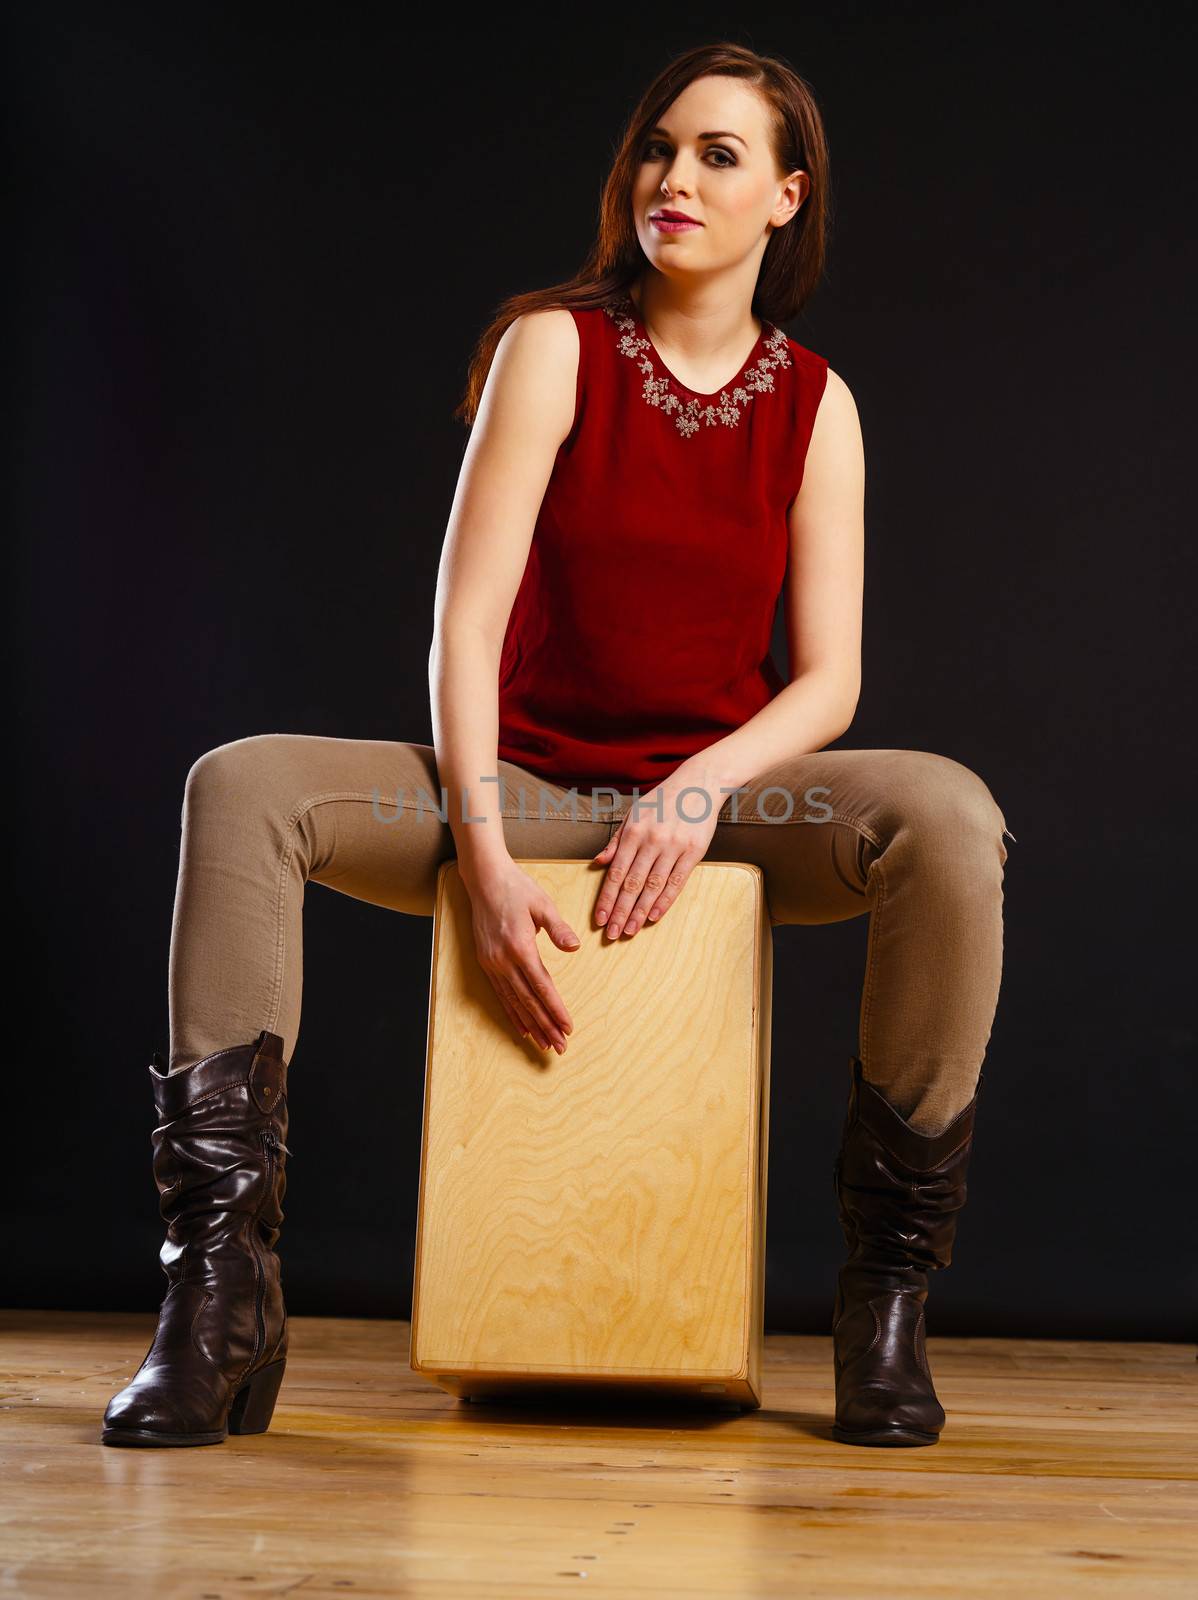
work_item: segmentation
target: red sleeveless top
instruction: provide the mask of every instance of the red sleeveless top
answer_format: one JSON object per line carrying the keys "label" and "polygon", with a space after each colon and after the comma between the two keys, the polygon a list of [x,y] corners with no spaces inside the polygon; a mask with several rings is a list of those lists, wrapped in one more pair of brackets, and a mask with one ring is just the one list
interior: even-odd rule
{"label": "red sleeveless top", "polygon": [[829,363],[768,321],[739,375],[715,395],[688,390],[663,365],[629,296],[607,307],[573,311],[580,343],[574,424],[560,448],[541,504],[525,570],[508,622],[499,665],[499,755],[556,784],[645,790],[666,778],[682,761],[742,725],[785,686],[770,653],[771,633],[788,557],[787,511],[797,494]]}

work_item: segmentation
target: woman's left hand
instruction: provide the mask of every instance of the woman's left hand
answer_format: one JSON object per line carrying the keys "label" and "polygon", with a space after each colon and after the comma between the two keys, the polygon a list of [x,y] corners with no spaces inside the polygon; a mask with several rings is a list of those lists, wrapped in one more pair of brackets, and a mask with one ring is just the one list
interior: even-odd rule
{"label": "woman's left hand", "polygon": [[[708,851],[726,795],[678,768],[667,780],[639,797],[638,809],[630,812],[604,848],[591,859],[609,865],[595,905],[596,922],[606,926],[609,939],[616,940],[622,931],[631,937],[646,920],[657,923],[679,896],[694,867]],[[676,796],[689,788],[682,801],[680,816]],[[710,796],[707,804],[697,789]],[[687,820],[692,814],[702,820]]]}

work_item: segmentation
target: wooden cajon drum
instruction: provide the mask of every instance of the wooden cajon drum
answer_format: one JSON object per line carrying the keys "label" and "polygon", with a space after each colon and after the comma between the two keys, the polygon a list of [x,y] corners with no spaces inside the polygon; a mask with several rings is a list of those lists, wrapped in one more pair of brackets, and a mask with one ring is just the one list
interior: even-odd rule
{"label": "wooden cajon drum", "polygon": [[605,870],[584,859],[529,859],[519,863],[549,894],[582,943],[562,952],[542,930],[536,945],[575,1025],[563,1056],[519,1038],[475,955],[469,898],[453,858],[440,867],[435,903],[410,1353],[410,1368],[463,1399],[681,1400],[724,1410],[758,1407],[762,1386],[772,955],[772,934],[761,869],[748,863],[701,861],[663,920],[611,941],[592,918]]}

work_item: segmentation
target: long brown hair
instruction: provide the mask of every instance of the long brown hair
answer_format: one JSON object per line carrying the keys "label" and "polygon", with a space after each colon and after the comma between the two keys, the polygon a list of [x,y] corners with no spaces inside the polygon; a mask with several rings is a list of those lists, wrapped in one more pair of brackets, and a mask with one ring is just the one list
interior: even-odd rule
{"label": "long brown hair", "polygon": [[452,415],[470,425],[474,421],[498,342],[509,325],[521,314],[552,307],[594,308],[614,302],[638,276],[646,261],[632,219],[631,192],[644,140],[682,90],[702,75],[720,75],[742,79],[767,100],[775,155],[784,173],[802,169],[809,175],[810,189],[795,217],[773,233],[764,252],[752,306],[759,319],[781,324],[795,316],[814,292],[823,273],[830,213],[828,153],[823,123],[810,86],[780,58],[761,55],[740,44],[723,41],[691,48],[667,65],[647,88],[629,118],[602,191],[597,236],[586,260],[573,278],[560,284],[507,297],[476,343],[470,362],[465,394]]}

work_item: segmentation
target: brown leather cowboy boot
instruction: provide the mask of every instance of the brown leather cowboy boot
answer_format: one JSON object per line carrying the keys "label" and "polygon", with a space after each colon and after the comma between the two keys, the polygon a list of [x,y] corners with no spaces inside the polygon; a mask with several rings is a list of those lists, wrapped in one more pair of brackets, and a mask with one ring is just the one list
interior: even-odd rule
{"label": "brown leather cowboy boot", "polygon": [[840,1218],[850,1254],[839,1275],[833,1321],[836,1412],[833,1436],[841,1442],[870,1445],[926,1445],[936,1443],[946,1418],[934,1389],[925,1346],[925,1308],[929,1271],[949,1266],[958,1214],[966,1199],[966,1181],[981,1074],[972,1100],[943,1132],[930,1137],[912,1128],[864,1076],[861,1061],[850,1059],[852,1079],[840,1150],[833,1168]]}
{"label": "brown leather cowboy boot", "polygon": [[287,1071],[280,1037],[264,1029],[255,1042],[220,1051],[172,1075],[156,1051],[149,1069],[158,1118],[152,1137],[154,1174],[168,1231],[159,1256],[168,1281],[153,1342],[134,1378],[107,1404],[101,1441],[108,1445],[185,1446],[223,1442],[228,1433],[260,1433],[268,1429],[285,1366],[289,1334],[275,1245],[284,1215],[280,1205],[286,1187]]}

